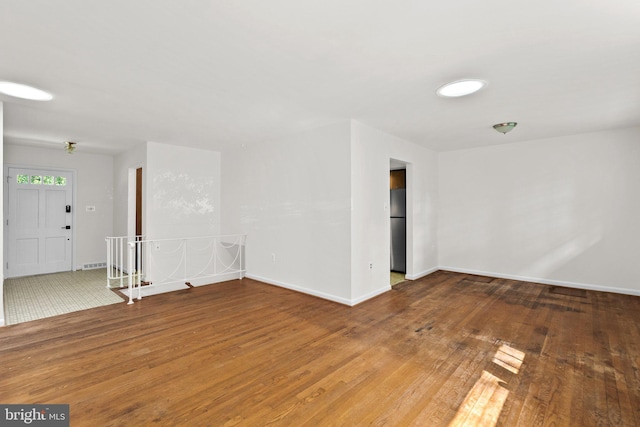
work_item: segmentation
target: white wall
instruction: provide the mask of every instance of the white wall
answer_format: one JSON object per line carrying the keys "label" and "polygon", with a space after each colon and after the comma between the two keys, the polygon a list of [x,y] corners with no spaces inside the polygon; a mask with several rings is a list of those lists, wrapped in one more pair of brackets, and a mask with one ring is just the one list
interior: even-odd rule
{"label": "white wall", "polygon": [[[80,269],[84,263],[106,262],[105,237],[113,234],[113,157],[105,155],[83,153],[81,145],[74,154],[68,154],[62,145],[58,148],[52,149],[10,144],[4,144],[4,164],[76,170],[76,218],[75,230],[76,241],[75,262],[76,268]],[[95,206],[95,212],[86,212],[86,205]]]}
{"label": "white wall", "polygon": [[439,247],[440,265],[445,269],[478,272],[500,277],[527,278],[540,282],[636,294],[640,294],[636,264],[640,258],[640,192],[640,129],[632,128],[450,152],[439,153],[440,183],[440,206]]}
{"label": "white wall", "polygon": [[[148,142],[116,156],[114,168],[115,204],[114,227],[118,236],[133,235],[135,214],[135,169],[143,168],[142,232],[147,240],[170,239],[188,237],[201,237],[221,234],[220,181],[220,156],[218,152],[152,142]],[[182,263],[182,249],[178,250],[182,242],[165,242],[153,244],[152,252],[147,253],[146,262],[148,267],[146,280],[175,283],[178,288],[184,288],[182,280],[172,280],[182,276],[185,267]],[[188,268],[198,272],[210,262],[211,251],[200,250],[204,240],[188,244]]]}
{"label": "white wall", "polygon": [[[4,286],[4,269],[0,269],[0,326],[5,325],[3,294],[4,296],[3,284]],[[2,160],[4,156],[3,127],[3,104],[4,103],[0,102],[0,160]],[[0,265],[4,265],[4,244],[0,246]],[[4,200],[4,184],[0,188],[0,200]],[[1,242],[4,242],[4,227],[0,227],[1,228],[0,233]]]}
{"label": "white wall", "polygon": [[247,268],[249,277],[352,305],[390,289],[389,280],[390,259],[389,180],[390,158],[407,161],[412,188],[411,213],[413,231],[409,275],[419,277],[437,268],[437,235],[436,230],[437,174],[436,153],[354,121],[345,121],[256,146],[223,152],[223,227],[227,233],[248,233]]}
{"label": "white wall", "polygon": [[223,186],[223,226],[226,234],[247,233],[247,276],[266,282],[345,303],[350,303],[350,123],[345,121],[285,137],[278,140],[223,152],[222,174]]}
{"label": "white wall", "polygon": [[221,234],[220,181],[220,152],[149,142],[147,146],[147,161],[143,181],[146,185],[146,202],[143,213],[145,226],[145,233],[149,239],[157,239],[183,237],[208,236]]}
{"label": "white wall", "polygon": [[391,158],[407,163],[407,277],[414,279],[425,275],[437,269],[437,202],[438,198],[437,169],[437,158],[435,152],[367,126],[356,121],[351,121],[351,195],[352,199],[351,238],[352,269],[351,274],[351,298],[353,303],[357,303],[389,289],[390,251],[389,172]]}

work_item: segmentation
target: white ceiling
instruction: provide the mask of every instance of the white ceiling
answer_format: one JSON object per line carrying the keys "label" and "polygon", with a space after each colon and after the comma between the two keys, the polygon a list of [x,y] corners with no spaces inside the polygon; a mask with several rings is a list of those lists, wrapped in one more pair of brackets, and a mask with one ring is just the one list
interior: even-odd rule
{"label": "white ceiling", "polygon": [[[5,143],[62,145],[65,140],[78,141],[78,151],[117,153],[147,140],[218,150],[233,144],[254,144],[296,131],[351,118],[435,150],[448,150],[640,125],[640,0],[567,0],[561,1],[453,0],[441,1],[413,0],[234,0],[222,1],[188,0],[1,0],[0,5],[0,79],[38,86],[56,95],[52,102],[24,101],[1,95],[5,112],[4,123]],[[488,80],[488,87],[468,98],[444,99],[435,95],[436,88],[447,82],[469,76]],[[493,131],[492,124],[513,120],[520,123],[508,136]]]}

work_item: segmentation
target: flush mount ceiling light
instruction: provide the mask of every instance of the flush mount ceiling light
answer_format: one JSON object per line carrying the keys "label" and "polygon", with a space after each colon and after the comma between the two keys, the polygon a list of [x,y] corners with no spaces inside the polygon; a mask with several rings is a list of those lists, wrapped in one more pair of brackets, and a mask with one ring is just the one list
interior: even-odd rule
{"label": "flush mount ceiling light", "polygon": [[42,101],[48,101],[53,99],[53,95],[45,91],[31,86],[7,81],[0,81],[0,93],[14,97],[31,100]]}
{"label": "flush mount ceiling light", "polygon": [[493,128],[497,131],[502,133],[505,134],[511,131],[517,124],[516,122],[504,122],[506,123],[501,123],[493,125]]}
{"label": "flush mount ceiling light", "polygon": [[74,151],[76,147],[76,142],[66,141],[65,144],[65,148],[67,152],[67,153],[72,154]]}
{"label": "flush mount ceiling light", "polygon": [[477,79],[464,79],[448,83],[438,88],[436,92],[439,96],[446,97],[459,97],[467,95],[474,93],[478,91],[488,84],[486,81]]}

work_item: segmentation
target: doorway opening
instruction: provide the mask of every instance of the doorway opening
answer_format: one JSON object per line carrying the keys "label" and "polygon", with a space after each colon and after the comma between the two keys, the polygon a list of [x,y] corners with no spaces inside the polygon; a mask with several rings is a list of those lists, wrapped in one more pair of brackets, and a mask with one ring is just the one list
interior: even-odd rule
{"label": "doorway opening", "polygon": [[[143,207],[144,203],[143,188],[143,167],[130,168],[128,174],[128,193],[127,216],[127,231],[126,235],[129,239],[133,238],[133,240],[138,241],[144,240],[143,229],[144,229],[143,218]],[[140,250],[140,245],[136,245],[135,248],[134,260],[140,260],[140,264],[143,259],[142,254],[137,252]],[[128,259],[125,259],[123,267],[123,272],[127,272],[131,269],[135,270],[136,266],[135,261],[133,266],[128,266]]]}
{"label": "doorway opening", "polygon": [[135,199],[135,236],[141,236],[143,232],[142,231],[142,168],[136,168]]}
{"label": "doorway opening", "polygon": [[407,203],[408,199],[408,184],[407,164],[403,162],[391,159],[390,166],[390,197],[389,201],[390,231],[390,283],[392,286],[405,281],[405,276],[407,272],[407,246],[407,232],[409,225],[409,220],[408,215],[409,211]]}

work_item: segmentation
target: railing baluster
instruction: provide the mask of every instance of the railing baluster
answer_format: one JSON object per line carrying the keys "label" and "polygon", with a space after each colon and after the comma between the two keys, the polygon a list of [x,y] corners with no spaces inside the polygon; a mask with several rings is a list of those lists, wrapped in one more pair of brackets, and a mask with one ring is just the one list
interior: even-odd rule
{"label": "railing baluster", "polygon": [[239,240],[238,251],[239,249],[239,259],[240,263],[239,267],[240,273],[240,279],[244,279],[244,268],[243,261],[244,241],[244,237],[240,236],[238,240]]}
{"label": "railing baluster", "polygon": [[107,237],[105,240],[107,248],[107,273],[106,284],[107,288],[110,288],[111,266],[110,259],[111,248],[110,247],[110,239]]}
{"label": "railing baluster", "polygon": [[[129,300],[127,304],[133,304],[133,273],[132,268],[129,268],[128,280]],[[130,266],[133,265],[134,249],[133,245],[130,243],[127,245],[129,245],[128,262]]]}
{"label": "railing baluster", "polygon": [[135,260],[133,266],[128,260],[127,246],[131,241],[143,238],[145,236],[119,236],[115,237],[107,237],[105,238],[107,250],[106,265],[107,275],[107,287],[110,288],[113,280],[119,280],[119,287],[125,287],[125,277],[128,275],[127,270],[132,270],[135,265]]}
{"label": "railing baluster", "polygon": [[142,255],[142,246],[140,242],[136,242],[136,267],[135,272],[138,291],[138,300],[142,300],[141,283],[142,272],[141,269],[142,265],[141,261]]}
{"label": "railing baluster", "polygon": [[187,281],[188,274],[187,265],[187,243],[188,243],[187,239],[183,239],[183,246],[184,244],[183,251],[184,267],[183,280],[186,281]]}
{"label": "railing baluster", "polygon": [[[121,271],[123,267],[123,248],[122,247],[124,240],[119,238],[118,241],[117,247],[120,248],[119,255],[120,253],[119,260],[119,267]],[[122,287],[123,283],[123,276],[124,275],[120,274],[120,287]]]}

